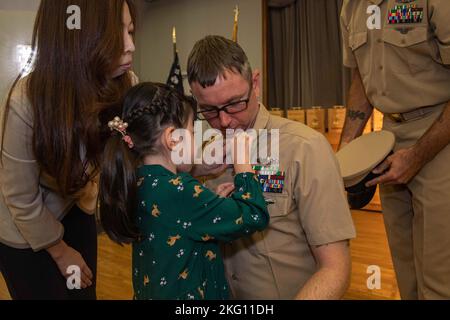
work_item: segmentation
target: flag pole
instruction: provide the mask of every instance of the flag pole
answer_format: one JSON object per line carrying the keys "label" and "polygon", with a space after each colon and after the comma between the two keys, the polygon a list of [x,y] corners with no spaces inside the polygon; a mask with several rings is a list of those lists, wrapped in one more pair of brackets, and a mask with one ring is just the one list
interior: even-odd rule
{"label": "flag pole", "polygon": [[183,79],[182,70],[179,62],[177,46],[177,42],[176,29],[174,25],[172,33],[173,49],[174,52],[173,63],[170,70],[167,82],[166,82],[168,86],[175,89],[182,94],[184,94]]}
{"label": "flag pole", "polygon": [[240,6],[236,5],[234,11],[234,21],[233,34],[232,39],[234,42],[238,42],[238,31],[239,13],[240,15],[239,7]]}

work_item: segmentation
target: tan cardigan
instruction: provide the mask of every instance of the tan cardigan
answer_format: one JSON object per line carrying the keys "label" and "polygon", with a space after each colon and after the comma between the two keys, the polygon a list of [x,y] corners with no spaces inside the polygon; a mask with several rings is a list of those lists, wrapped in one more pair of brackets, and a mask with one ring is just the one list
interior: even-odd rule
{"label": "tan cardigan", "polygon": [[[91,181],[76,196],[69,198],[62,198],[57,190],[55,180],[41,172],[32,150],[33,122],[31,107],[26,94],[26,78],[19,81],[12,94],[4,139],[3,164],[0,163],[0,242],[12,247],[21,249],[30,248],[37,251],[48,248],[57,243],[63,238],[64,230],[63,226],[60,222],[68,211],[76,204],[84,211],[89,214],[95,214],[98,192],[97,178]],[[137,77],[132,73],[133,84],[138,82]],[[0,123],[0,130],[4,129]]]}

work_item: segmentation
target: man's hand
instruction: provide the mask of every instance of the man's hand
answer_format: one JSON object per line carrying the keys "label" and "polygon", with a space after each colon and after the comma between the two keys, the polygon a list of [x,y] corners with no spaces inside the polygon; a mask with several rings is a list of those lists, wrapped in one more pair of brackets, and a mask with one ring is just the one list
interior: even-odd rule
{"label": "man's hand", "polygon": [[388,158],[372,172],[374,173],[382,175],[366,183],[367,188],[378,184],[395,185],[409,183],[419,172],[426,163],[422,155],[413,147],[406,149],[401,149]]}
{"label": "man's hand", "polygon": [[[194,165],[190,173],[193,177],[197,178],[211,176],[215,176],[220,174],[224,172],[227,168],[231,166],[226,164],[226,158],[227,146],[224,142],[222,152],[223,160],[222,164],[211,164],[209,165],[205,163],[199,164]],[[200,152],[204,153],[204,148],[211,143],[216,143],[214,138],[209,142],[202,146],[202,150]],[[212,156],[215,156],[215,151],[214,149]]]}
{"label": "man's hand", "polygon": [[229,165],[225,164],[213,164],[211,165],[203,164],[201,165],[194,165],[192,170],[191,173],[192,176],[197,178],[202,177],[210,176],[214,176],[219,174],[226,170]]}

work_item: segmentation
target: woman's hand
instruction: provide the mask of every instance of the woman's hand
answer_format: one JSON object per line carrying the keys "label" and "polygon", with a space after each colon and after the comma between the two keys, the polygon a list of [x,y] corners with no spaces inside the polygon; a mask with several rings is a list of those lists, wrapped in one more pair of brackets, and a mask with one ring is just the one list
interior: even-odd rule
{"label": "woman's hand", "polygon": [[79,266],[81,273],[81,288],[85,289],[86,288],[92,285],[93,276],[92,272],[87,265],[85,261],[79,252],[69,246],[63,241],[62,241],[54,246],[47,249],[47,251],[51,256],[57,265],[59,269],[62,274],[66,279],[72,275],[67,273],[69,266]]}
{"label": "woman's hand", "polygon": [[230,182],[231,183],[224,183],[219,185],[216,189],[216,194],[223,198],[229,197],[231,193],[235,190],[235,188],[234,184]]}

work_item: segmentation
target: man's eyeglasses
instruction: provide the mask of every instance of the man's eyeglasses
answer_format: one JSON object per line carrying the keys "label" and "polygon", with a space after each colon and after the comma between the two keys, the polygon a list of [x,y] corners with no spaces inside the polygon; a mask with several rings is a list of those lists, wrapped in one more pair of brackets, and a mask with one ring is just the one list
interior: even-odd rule
{"label": "man's eyeglasses", "polygon": [[244,111],[248,108],[248,104],[251,98],[252,89],[251,87],[247,99],[245,99],[230,103],[220,107],[214,106],[208,106],[206,107],[198,106],[198,111],[196,115],[198,120],[211,120],[217,118],[222,111],[228,114],[236,114]]}

